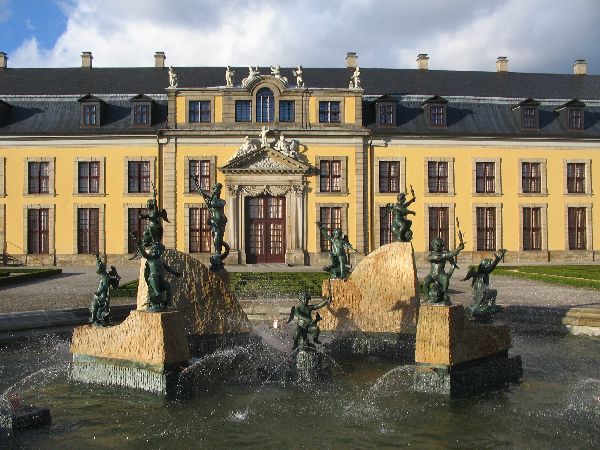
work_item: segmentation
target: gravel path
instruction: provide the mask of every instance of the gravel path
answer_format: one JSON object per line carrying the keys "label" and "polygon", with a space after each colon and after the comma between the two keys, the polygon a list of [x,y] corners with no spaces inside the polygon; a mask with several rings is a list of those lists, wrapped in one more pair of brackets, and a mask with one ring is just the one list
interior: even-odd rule
{"label": "gravel path", "polygon": [[[98,279],[93,267],[63,267],[63,274],[49,279],[39,280],[8,287],[0,287],[0,313],[49,309],[62,309],[84,307],[89,307],[93,293],[97,287]],[[554,307],[591,306],[600,308],[600,290],[584,289],[507,277],[492,275],[491,285],[498,290],[498,303],[507,306],[527,306],[543,308]],[[470,282],[460,282],[466,272],[466,266],[453,275],[451,286],[452,292],[455,301],[467,304],[471,302],[471,293]],[[119,268],[123,284],[138,277],[138,268],[134,266]],[[114,298],[113,304],[127,304],[135,302],[130,298]],[[239,267],[231,267],[232,271],[259,271],[255,267],[250,269]],[[427,268],[419,268],[418,273],[420,280],[427,274]],[[276,267],[282,272],[285,266]],[[270,266],[265,270],[274,270]],[[300,271],[296,268],[292,271]]]}
{"label": "gravel path", "polygon": [[[95,273],[95,267],[65,267],[61,275],[45,279],[37,280],[0,288],[0,313],[39,310],[66,309],[84,307],[89,307],[94,293],[98,285],[98,277]],[[139,267],[132,266],[119,268],[122,283],[135,279],[138,275]],[[111,300],[111,304],[129,304],[133,302],[131,298],[115,298]]]}

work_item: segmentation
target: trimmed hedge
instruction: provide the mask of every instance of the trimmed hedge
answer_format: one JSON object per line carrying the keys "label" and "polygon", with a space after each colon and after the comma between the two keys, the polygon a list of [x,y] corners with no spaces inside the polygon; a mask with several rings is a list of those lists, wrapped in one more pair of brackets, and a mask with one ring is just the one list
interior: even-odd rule
{"label": "trimmed hedge", "polygon": [[[249,272],[245,273],[237,272],[230,273],[231,286],[233,291],[237,298],[295,298],[302,292],[307,292],[312,296],[317,297],[321,295],[322,283],[328,277],[328,273],[318,272],[267,272],[263,273],[255,272]],[[112,293],[113,297],[137,297],[138,280],[134,280],[121,285],[120,288]]]}

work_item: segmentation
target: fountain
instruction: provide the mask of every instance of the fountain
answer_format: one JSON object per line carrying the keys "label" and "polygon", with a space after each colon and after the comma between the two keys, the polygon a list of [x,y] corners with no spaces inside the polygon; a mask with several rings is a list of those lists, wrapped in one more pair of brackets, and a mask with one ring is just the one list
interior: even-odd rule
{"label": "fountain", "polygon": [[[228,286],[226,270],[217,263],[208,268],[187,255],[148,241],[140,243],[141,266],[137,308],[121,325],[102,323],[75,328],[71,344],[72,358],[69,379],[60,375],[44,385],[24,382],[41,369],[30,356],[32,347],[56,355],[62,347],[33,342],[0,351],[1,388],[18,385],[24,396],[44,401],[54,412],[51,431],[31,431],[17,436],[23,446],[41,447],[50,440],[54,446],[148,446],[216,447],[269,446],[348,447],[394,446],[401,442],[419,447],[534,447],[545,441],[560,447],[582,446],[592,448],[600,445],[600,385],[597,341],[518,333],[512,337],[508,326],[493,322],[495,294],[488,287],[489,264],[473,268],[475,308],[452,303],[448,287],[461,248],[447,252],[440,243],[428,257],[433,267],[426,281],[427,300],[421,304],[405,198],[399,198],[399,204],[392,207],[396,240],[367,255],[349,274],[347,257],[334,253],[329,269],[332,277],[323,283],[323,301],[312,303],[309,294],[302,294],[287,324],[263,325],[262,337],[253,329]],[[335,231],[330,235],[333,253],[352,249],[346,238]],[[515,383],[522,376],[521,357],[507,355],[512,343],[523,356],[526,371],[524,383]],[[160,395],[176,397],[181,400],[162,399]]]}

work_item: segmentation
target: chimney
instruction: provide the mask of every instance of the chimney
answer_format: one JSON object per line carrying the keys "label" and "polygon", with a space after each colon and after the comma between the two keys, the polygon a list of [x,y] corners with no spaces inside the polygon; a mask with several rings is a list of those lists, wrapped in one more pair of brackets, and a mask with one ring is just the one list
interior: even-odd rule
{"label": "chimney", "polygon": [[347,68],[350,69],[355,69],[357,66],[357,54],[354,52],[348,52],[346,56],[346,60]]}
{"label": "chimney", "polygon": [[574,64],[573,66],[573,70],[575,75],[586,75],[587,73],[587,63],[585,59],[577,59]]}
{"label": "chimney", "polygon": [[0,52],[0,70],[4,70],[7,69],[7,65],[8,57],[6,53],[4,52]]}
{"label": "chimney", "polygon": [[508,73],[508,64],[509,60],[504,56],[499,56],[497,59],[496,63],[496,67],[497,73]]}
{"label": "chimney", "polygon": [[154,61],[156,70],[157,69],[161,69],[165,67],[165,61],[166,57],[164,52],[160,51],[156,51],[154,57]]}
{"label": "chimney", "polygon": [[417,58],[418,68],[420,70],[427,71],[428,69],[428,61],[429,59],[428,54],[426,54],[420,53]]}
{"label": "chimney", "polygon": [[82,69],[92,69],[92,62],[93,56],[92,58],[92,53],[87,51],[83,51],[85,52],[82,52],[81,57],[82,61],[81,66]]}

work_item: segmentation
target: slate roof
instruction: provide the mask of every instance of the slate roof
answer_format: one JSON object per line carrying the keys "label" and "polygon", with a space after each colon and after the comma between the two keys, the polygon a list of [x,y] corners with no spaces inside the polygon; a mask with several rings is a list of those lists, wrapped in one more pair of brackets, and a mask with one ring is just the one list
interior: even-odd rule
{"label": "slate roof", "polygon": [[3,126],[0,126],[0,135],[88,135],[111,134],[156,134],[156,130],[166,127],[167,107],[167,101],[156,102],[152,113],[152,127],[131,127],[131,102],[127,100],[106,100],[101,115],[101,127],[80,127],[81,107],[77,100],[73,101],[10,101],[10,108]]}
{"label": "slate roof", "polygon": [[[575,76],[571,74],[499,73],[491,72],[366,68],[361,68],[361,83],[364,90],[364,126],[372,126],[374,115],[372,100],[388,93],[398,101],[398,126],[391,131],[399,133],[465,135],[491,134],[565,135],[564,128],[551,111],[573,99],[579,99],[585,103],[585,131],[572,136],[600,137],[600,75]],[[11,106],[4,124],[0,124],[0,135],[15,134],[71,133],[77,134],[126,133],[147,133],[148,129],[131,128],[130,98],[139,94],[147,95],[157,100],[152,129],[159,129],[166,125],[167,108],[165,97],[169,70],[151,67],[131,68],[10,68],[0,72],[0,99],[8,102]],[[225,85],[225,67],[174,67],[179,79],[179,87],[212,87]],[[47,99],[47,96],[71,96],[79,98],[87,94],[96,95],[106,103],[103,125],[99,128],[83,129],[79,127],[80,105],[74,100]],[[346,88],[352,71],[346,68],[302,68],[307,88]],[[497,101],[497,98],[513,99],[513,106],[526,98],[540,101],[540,132],[522,132],[509,106]],[[427,129],[419,102],[413,101],[409,96],[422,96],[421,101],[434,96],[448,98],[448,129],[433,130]],[[239,85],[248,72],[248,67],[235,67],[235,84]],[[282,68],[282,75],[288,77],[292,87],[295,80],[291,68]],[[489,98],[489,102],[464,99],[456,97]],[[552,106],[547,105],[549,99],[561,100]],[[270,74],[269,67],[261,67],[262,74]],[[33,96],[28,99],[14,98],[10,96]],[[107,94],[123,97],[113,100]]]}

